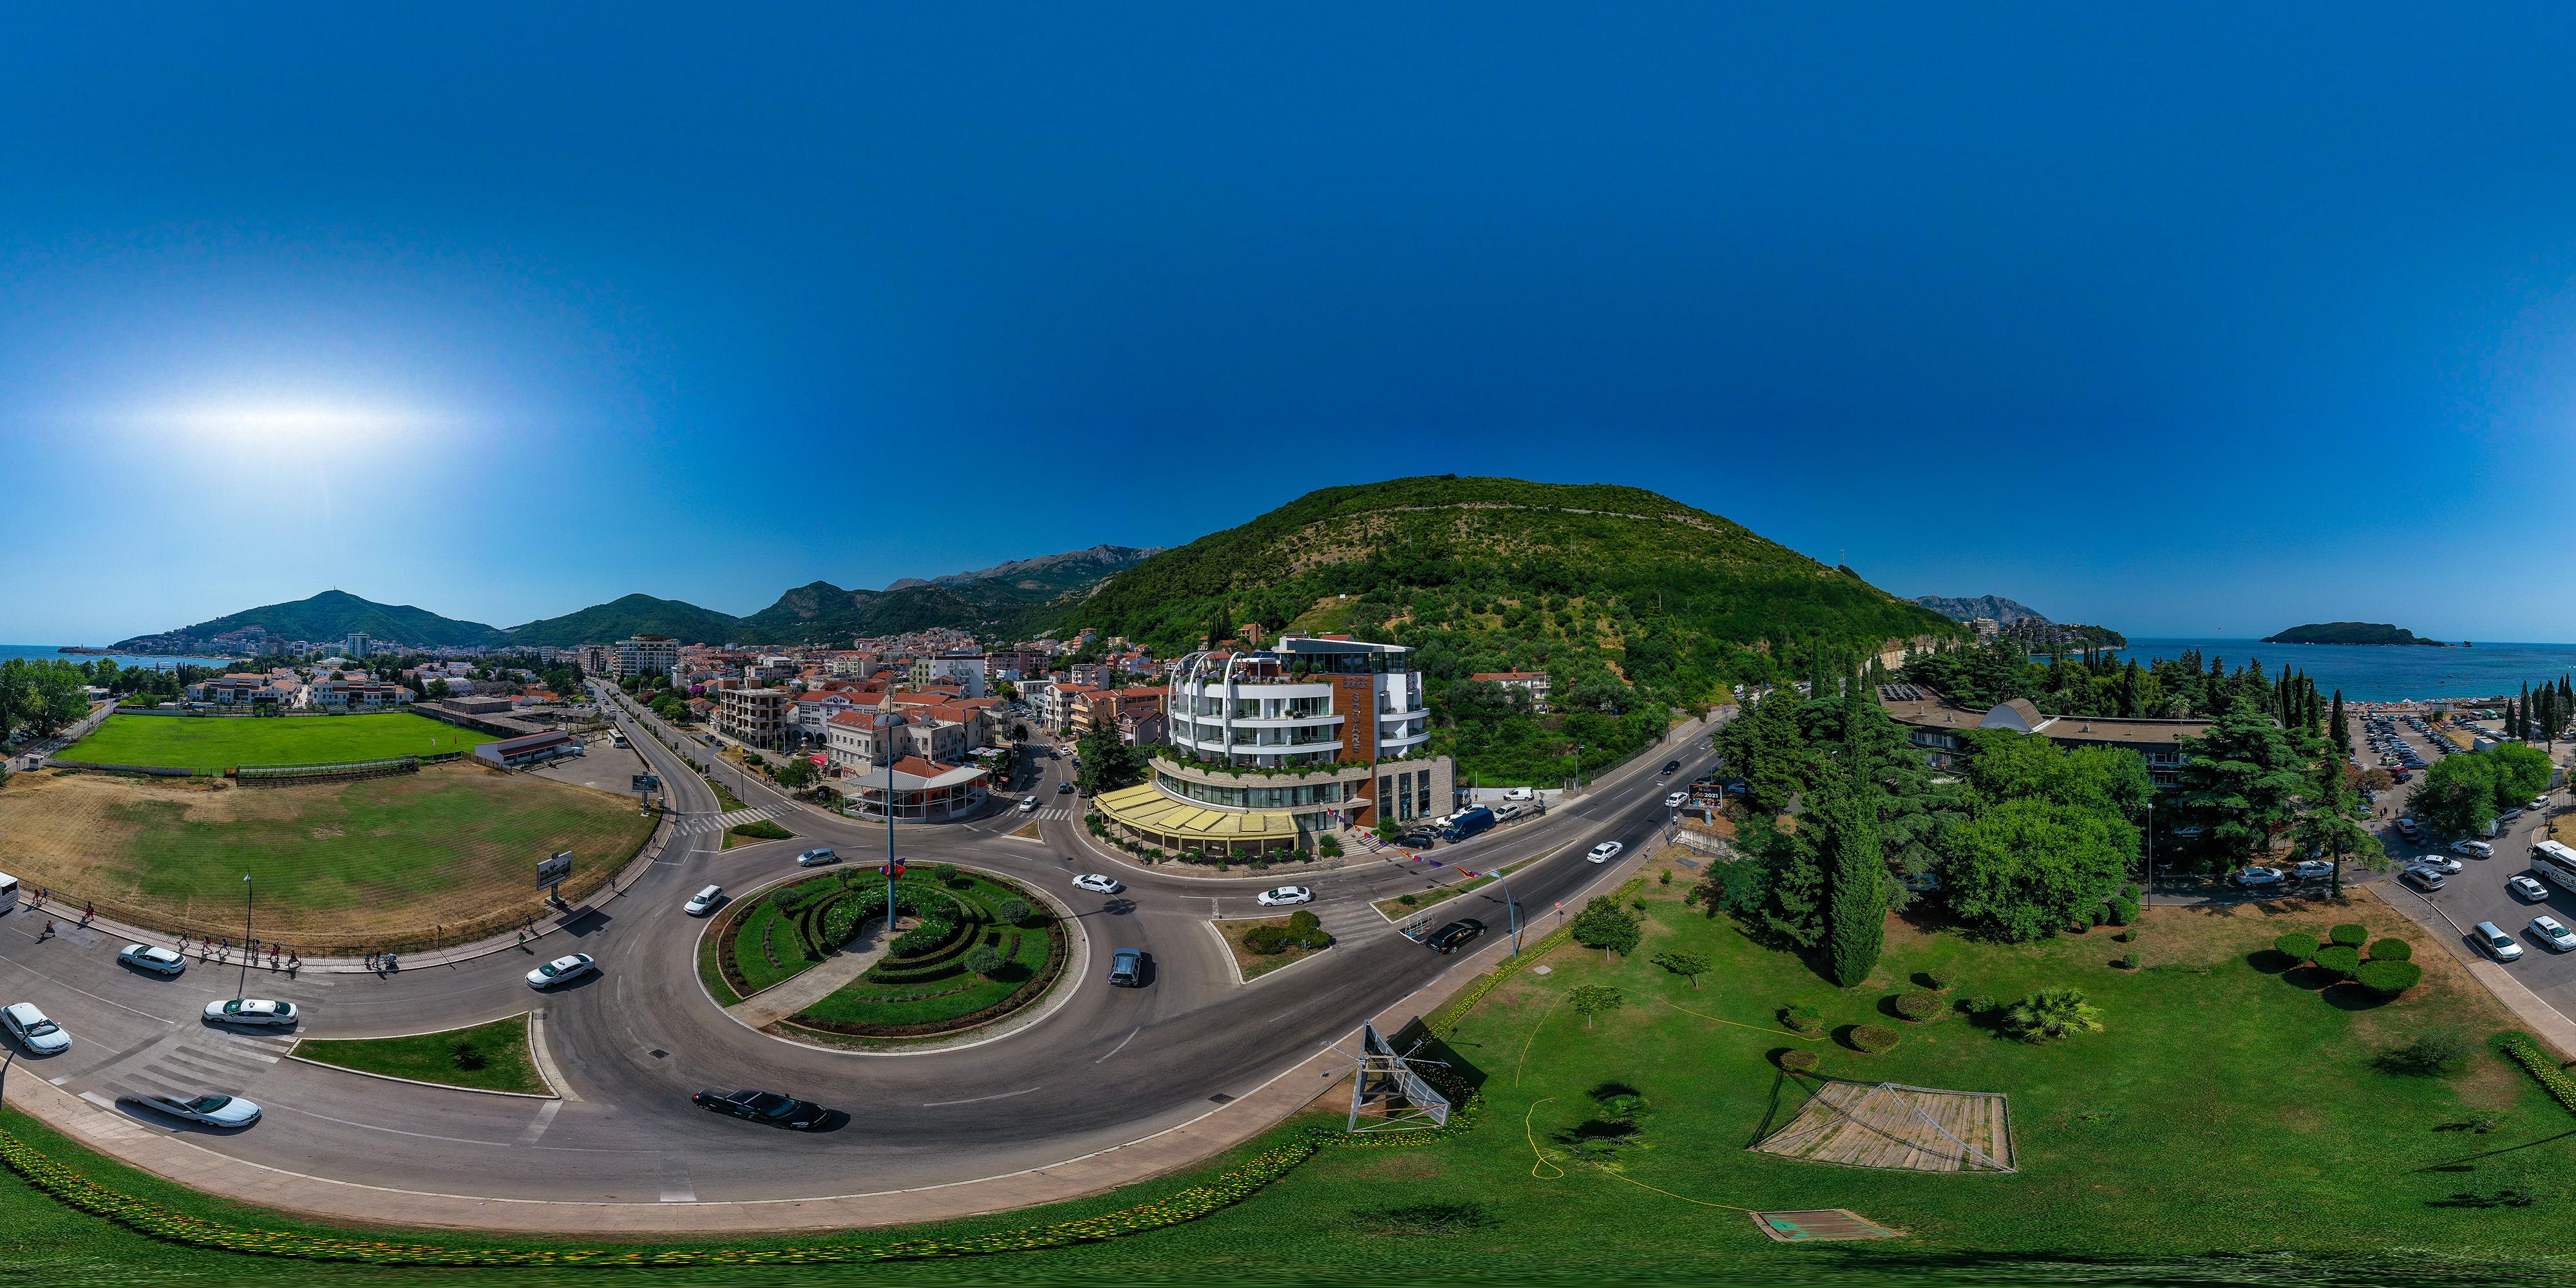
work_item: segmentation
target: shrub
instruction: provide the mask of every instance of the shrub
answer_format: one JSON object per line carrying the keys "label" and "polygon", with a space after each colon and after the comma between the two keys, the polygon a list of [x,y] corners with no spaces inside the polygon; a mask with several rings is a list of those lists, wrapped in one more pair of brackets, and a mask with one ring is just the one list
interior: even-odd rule
{"label": "shrub", "polygon": [[2453,1078],[2467,1072],[2473,1049],[2467,1040],[2454,1033],[2437,1032],[2423,1035],[2406,1044],[2386,1049],[2372,1061],[2373,1067],[2385,1073],[2407,1076]]}
{"label": "shrub", "polygon": [[2403,992],[2419,983],[2423,975],[2423,968],[2409,961],[2397,960],[2374,960],[2359,965],[2353,977],[2359,984],[2376,992],[2392,996]]}
{"label": "shrub", "polygon": [[794,836],[791,831],[770,820],[756,820],[751,822],[734,825],[728,829],[731,834],[748,839],[784,839]]}
{"label": "shrub", "polygon": [[2112,924],[2122,926],[2132,925],[2138,920],[2140,913],[2140,904],[2134,898],[2122,897],[2111,902],[2112,916]]}
{"label": "shrub", "polygon": [[962,964],[966,970],[990,980],[1000,973],[1009,960],[993,945],[979,945],[965,954]]}
{"label": "shrub", "polygon": [[2336,945],[2358,948],[2368,940],[2367,928],[2357,923],[2343,923],[2332,927],[2329,933],[2329,940]]}
{"label": "shrub", "polygon": [[1974,995],[1960,999],[1953,1003],[1953,1008],[1962,1015],[1975,1016],[1985,1015],[2001,1009],[2001,1004],[1989,996]]}
{"label": "shrub", "polygon": [[1824,1027],[1820,1011],[1814,1006],[1799,1004],[1783,1006],[1776,1014],[1787,1029],[1803,1034],[1813,1034],[1821,1031]]}
{"label": "shrub", "polygon": [[1281,927],[1264,925],[1254,927],[1244,933],[1242,941],[1246,950],[1258,955],[1274,955],[1284,951],[1287,945],[1288,933]]}
{"label": "shrub", "polygon": [[477,1044],[471,1041],[459,1041],[453,1044],[450,1054],[451,1061],[457,1069],[470,1071],[484,1069],[489,1061]]}
{"label": "shrub", "polygon": [[2092,1006],[2081,991],[2066,988],[2040,990],[2012,1005],[2006,1012],[2006,1025],[2023,1040],[2034,1042],[2050,1041],[2080,1032],[2098,1031],[2103,1028],[2098,1009]]}
{"label": "shrub", "polygon": [[1847,1041],[1854,1049],[1871,1054],[1880,1054],[1892,1049],[1898,1044],[1902,1037],[1895,1031],[1878,1025],[1854,1025],[1848,1032]]}
{"label": "shrub", "polygon": [[1776,1053],[1775,1060],[1779,1068],[1788,1073],[1801,1074],[1813,1072],[1821,1063],[1820,1056],[1812,1050],[1800,1049],[1782,1049]]}
{"label": "shrub", "polygon": [[2508,1032],[2497,1037],[2499,1049],[2533,1076],[2564,1109],[2576,1114],[2576,1078],[2572,1078],[2528,1035],[2517,1032]]}
{"label": "shrub", "polygon": [[1317,838],[1316,849],[1317,854],[1324,858],[1337,858],[1342,856],[1343,848],[1337,838],[1329,833]]}
{"label": "shrub", "polygon": [[1007,924],[1020,925],[1028,922],[1035,916],[1035,910],[1031,904],[1025,900],[1014,897],[1002,900],[995,907],[995,913],[998,919]]}
{"label": "shrub", "polygon": [[2354,975],[2361,965],[2360,955],[2355,948],[2343,945],[2334,945],[2319,950],[2312,960],[2317,967],[2347,977]]}
{"label": "shrub", "polygon": [[1408,893],[1398,897],[1397,902],[1403,905],[1410,906],[1414,905],[1418,903],[1418,896]]}
{"label": "shrub", "polygon": [[1670,868],[1666,868],[1659,874],[1658,883],[1661,885],[1670,886],[1672,879],[1672,872]]}
{"label": "shrub", "polygon": [[954,923],[942,916],[925,916],[915,927],[898,936],[888,950],[888,958],[902,958],[918,956],[932,951],[946,944],[955,932]]}
{"label": "shrub", "polygon": [[1320,924],[1318,916],[1312,911],[1302,909],[1291,914],[1288,920],[1287,929],[1292,935],[1304,935],[1316,930]]}
{"label": "shrub", "polygon": [[2312,960],[2322,945],[2315,936],[2301,932],[2292,932],[2277,937],[2274,942],[2275,950],[2296,961],[2305,962]]}
{"label": "shrub", "polygon": [[1944,1008],[1939,995],[1920,989],[1904,991],[1893,998],[1892,1007],[1900,1017],[1908,1021],[1918,1023],[1927,1021],[1939,1014]]}
{"label": "shrub", "polygon": [[2370,943],[2368,950],[2369,957],[2375,961],[2407,961],[2411,959],[2411,944],[2402,938],[2385,937]]}

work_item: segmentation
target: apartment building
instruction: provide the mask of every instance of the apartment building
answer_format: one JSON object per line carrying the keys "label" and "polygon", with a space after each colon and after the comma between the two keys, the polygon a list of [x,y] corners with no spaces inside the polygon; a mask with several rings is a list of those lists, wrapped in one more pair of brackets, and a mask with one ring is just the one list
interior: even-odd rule
{"label": "apartment building", "polygon": [[716,726],[719,733],[745,744],[766,749],[784,749],[795,726],[790,694],[784,689],[736,687],[721,690]]}
{"label": "apartment building", "polygon": [[615,644],[612,665],[612,676],[618,680],[649,674],[667,674],[679,663],[680,646],[677,640],[667,636],[638,635]]}
{"label": "apartment building", "polygon": [[2214,721],[2044,715],[2029,700],[2018,698],[1981,710],[1954,705],[1937,692],[1912,684],[1879,685],[1879,704],[1895,722],[1906,727],[1909,742],[1921,749],[1933,768],[1951,768],[1971,749],[1969,734],[1978,729],[1999,729],[2041,736],[2066,747],[2107,746],[2137,751],[2145,760],[2151,778],[2162,788],[2177,785],[2179,768],[2186,757],[2181,743],[2206,735]]}

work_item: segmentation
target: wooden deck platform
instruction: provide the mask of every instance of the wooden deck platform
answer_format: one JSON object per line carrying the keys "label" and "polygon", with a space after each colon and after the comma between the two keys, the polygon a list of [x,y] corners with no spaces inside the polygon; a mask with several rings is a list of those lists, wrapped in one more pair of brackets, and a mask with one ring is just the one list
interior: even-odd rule
{"label": "wooden deck platform", "polygon": [[1784,1157],[1862,1167],[1905,1170],[2011,1172],[2014,1164],[2006,1098],[2000,1093],[1954,1091],[1898,1085],[1834,1081],[1822,1085],[1791,1122],[1750,1148]]}

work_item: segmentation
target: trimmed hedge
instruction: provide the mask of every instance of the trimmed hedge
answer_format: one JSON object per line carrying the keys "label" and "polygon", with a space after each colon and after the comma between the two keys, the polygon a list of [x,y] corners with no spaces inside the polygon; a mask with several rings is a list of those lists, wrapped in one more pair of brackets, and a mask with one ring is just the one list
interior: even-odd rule
{"label": "trimmed hedge", "polygon": [[2411,944],[2402,938],[2385,937],[2370,943],[2368,950],[2369,957],[2374,961],[2403,962],[2411,959]]}
{"label": "trimmed hedge", "polygon": [[2353,947],[2342,945],[2333,945],[2319,950],[2312,960],[2317,967],[2348,977],[2354,975],[2362,964],[2358,951]]}
{"label": "trimmed hedge", "polygon": [[1928,991],[1917,989],[1896,994],[1892,1002],[1892,1007],[1900,1017],[1910,1022],[1921,1023],[1929,1020],[1946,1009],[1940,996]]}
{"label": "trimmed hedge", "polygon": [[2312,960],[2322,946],[2316,936],[2300,932],[2292,932],[2278,936],[2274,942],[2275,950],[2295,960],[2303,963]]}
{"label": "trimmed hedge", "polygon": [[1815,1051],[1803,1049],[1783,1049],[1775,1053],[1775,1061],[1780,1069],[1791,1074],[1811,1073],[1819,1067],[1822,1059]]}
{"label": "trimmed hedge", "polygon": [[1895,1031],[1881,1026],[1863,1024],[1852,1026],[1847,1035],[1847,1040],[1854,1049],[1870,1054],[1880,1054],[1892,1049],[1901,1042],[1901,1035]]}
{"label": "trimmed hedge", "polygon": [[2373,960],[2360,965],[2354,975],[2356,982],[2377,992],[2393,996],[2415,986],[2423,978],[2423,968],[2409,961],[2401,960]]}
{"label": "trimmed hedge", "polygon": [[2497,1045],[2502,1052],[2532,1075],[2564,1109],[2576,1115],[2576,1080],[2559,1068],[2555,1060],[2528,1035],[2518,1032],[2509,1031],[2498,1036]]}
{"label": "trimmed hedge", "polygon": [[1801,1004],[1784,1006],[1776,1014],[1786,1029],[1801,1034],[1813,1034],[1821,1031],[1824,1027],[1821,1013],[1815,1006]]}
{"label": "trimmed hedge", "polygon": [[2330,941],[2336,945],[2358,948],[2368,940],[2368,932],[2365,926],[2355,923],[2344,923],[2332,927],[2329,933]]}

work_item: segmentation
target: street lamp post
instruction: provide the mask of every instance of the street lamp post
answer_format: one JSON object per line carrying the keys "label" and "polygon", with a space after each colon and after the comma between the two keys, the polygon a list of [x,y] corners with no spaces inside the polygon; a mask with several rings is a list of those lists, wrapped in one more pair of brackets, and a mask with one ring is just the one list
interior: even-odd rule
{"label": "street lamp post", "polygon": [[255,895],[255,884],[251,875],[246,873],[243,879],[245,883],[245,942],[243,947],[244,955],[240,970],[240,980],[236,993],[246,993],[247,970],[252,955],[251,938],[253,923],[253,907]]}
{"label": "street lamp post", "polygon": [[1521,926],[1518,918],[1516,902],[1508,888],[1508,875],[1503,870],[1497,869],[1494,875],[1506,901],[1507,915],[1512,944],[1512,956],[1517,956],[1521,950]]}

